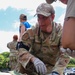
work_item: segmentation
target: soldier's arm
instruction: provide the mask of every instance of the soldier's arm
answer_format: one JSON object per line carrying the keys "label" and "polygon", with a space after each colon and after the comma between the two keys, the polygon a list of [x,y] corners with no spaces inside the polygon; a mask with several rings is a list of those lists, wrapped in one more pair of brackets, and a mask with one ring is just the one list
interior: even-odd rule
{"label": "soldier's arm", "polygon": [[22,35],[22,40],[23,44],[29,47],[29,50],[26,49],[28,48],[20,48],[19,51],[19,61],[22,65],[24,68],[25,68],[27,64],[31,61],[32,61],[32,58],[36,58],[28,51],[30,51],[32,42],[31,41],[30,37],[27,31]]}
{"label": "soldier's arm", "polygon": [[61,40],[62,28],[60,25],[57,30],[58,30],[58,35],[61,35],[59,36],[60,38],[60,44],[59,42],[60,46],[59,44],[60,54],[59,59],[57,61],[54,67],[53,71],[55,71],[59,73],[59,75],[63,75],[63,72],[64,70],[67,66],[70,60],[70,58],[68,54],[66,53],[66,49],[63,48],[61,44]]}
{"label": "soldier's arm", "polygon": [[34,64],[35,70],[38,72],[36,73],[40,73],[40,75],[45,75],[47,71],[45,64],[39,59],[34,56],[27,51],[28,50],[23,50],[24,48],[18,51],[22,51],[20,52],[19,53],[19,61],[23,67],[24,68],[26,68],[26,64],[27,66],[28,62],[32,62]]}
{"label": "soldier's arm", "polygon": [[11,42],[7,43],[7,46],[10,50],[10,43]]}
{"label": "soldier's arm", "polygon": [[25,26],[22,24],[20,24],[20,32],[19,41],[21,41],[22,37],[22,35],[25,31]]}
{"label": "soldier's arm", "polygon": [[62,52],[59,58],[54,67],[54,70],[52,71],[55,71],[59,73],[61,75],[63,75],[63,73],[68,64],[70,60],[70,56],[65,52],[66,50],[62,48],[61,47],[62,51]]}
{"label": "soldier's arm", "polygon": [[26,49],[22,48],[20,48],[19,51],[19,61],[18,59],[19,63],[21,63],[24,68],[26,67],[26,66],[31,60],[34,56],[27,51]]}

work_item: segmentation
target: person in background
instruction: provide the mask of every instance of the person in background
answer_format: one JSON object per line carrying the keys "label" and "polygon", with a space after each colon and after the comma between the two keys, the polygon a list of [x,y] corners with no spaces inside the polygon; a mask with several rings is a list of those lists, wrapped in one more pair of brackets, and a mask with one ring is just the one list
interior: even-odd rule
{"label": "person in background", "polygon": [[[27,16],[24,14],[20,14],[19,18],[20,22],[19,31],[19,38],[18,42],[16,46],[16,49],[19,50],[19,48],[25,48],[29,50],[29,47],[24,45],[22,42],[22,36],[25,32],[27,30],[31,28],[31,24],[28,22],[27,21]],[[18,62],[16,67],[17,69],[20,65]]]}
{"label": "person in background", "polygon": [[42,3],[37,7],[36,12],[37,20],[38,22],[36,28],[27,30],[22,36],[22,41],[24,45],[29,47],[29,51],[27,48],[19,48],[19,54],[18,61],[21,66],[21,68],[20,66],[17,70],[16,68],[16,72],[12,71],[14,72],[9,72],[13,75],[16,73],[26,75],[63,75],[63,72],[70,60],[70,58],[63,48],[61,44],[62,27],[61,25],[56,23],[55,21],[54,23],[55,12],[53,6],[49,4],[45,3]]}
{"label": "person in background", "polygon": [[65,17],[63,29],[62,38],[62,44],[64,48],[68,48],[72,50],[75,50],[75,31],[74,33],[75,29],[75,0],[69,0],[63,1],[65,0],[59,0],[62,2],[66,4],[67,2],[67,8]]}
{"label": "person in background", "polygon": [[[75,29],[75,0],[58,0],[65,4],[67,4],[66,14],[65,17],[64,22],[62,35],[61,42],[64,48],[68,48],[72,50],[75,50],[75,31],[74,33]],[[49,2],[49,4],[55,1],[57,0],[46,0],[48,4]]]}
{"label": "person in background", "polygon": [[16,49],[23,48],[27,48],[28,50],[28,47],[24,46],[22,42],[22,38],[21,40],[23,34],[25,34],[23,33],[31,27],[31,24],[27,22],[27,16],[25,14],[21,14],[19,18],[20,20],[20,21],[19,34],[19,40],[17,44]]}
{"label": "person in background", "polygon": [[16,47],[18,40],[18,35],[13,35],[13,41],[12,41],[8,43],[7,42],[7,46],[10,50],[10,55],[9,56],[10,60],[9,65],[11,70],[14,70],[17,64],[17,60],[18,52],[16,49]]}
{"label": "person in background", "polygon": [[31,23],[30,25],[28,21],[27,23],[27,16],[23,14],[21,14],[19,18],[20,20],[20,25],[19,30],[20,34],[19,41],[21,41],[21,38],[23,34],[27,29],[31,27]]}

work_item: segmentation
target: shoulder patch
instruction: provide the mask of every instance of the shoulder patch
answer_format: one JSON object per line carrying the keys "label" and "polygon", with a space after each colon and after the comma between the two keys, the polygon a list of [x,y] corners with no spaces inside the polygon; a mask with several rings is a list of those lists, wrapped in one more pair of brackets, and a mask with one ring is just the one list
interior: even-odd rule
{"label": "shoulder patch", "polygon": [[28,39],[29,37],[28,33],[24,33],[22,37],[22,39],[23,41]]}
{"label": "shoulder patch", "polygon": [[28,31],[29,37],[31,40],[34,39],[34,33],[32,29],[29,29]]}

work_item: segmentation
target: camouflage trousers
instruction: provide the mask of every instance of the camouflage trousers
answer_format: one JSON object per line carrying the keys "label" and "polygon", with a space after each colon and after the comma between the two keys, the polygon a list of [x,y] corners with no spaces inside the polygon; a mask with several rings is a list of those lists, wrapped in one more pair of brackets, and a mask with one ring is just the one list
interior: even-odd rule
{"label": "camouflage trousers", "polygon": [[[63,75],[63,72],[65,68],[66,68],[68,63],[69,63],[70,59],[69,55],[67,53],[63,53],[60,57],[59,59],[54,66],[49,64],[45,64],[47,68],[47,74],[45,75],[50,75],[51,72],[54,71],[58,72],[60,75]],[[25,68],[22,66],[22,65],[21,63],[17,71],[20,73],[27,75],[42,75],[37,73],[33,64],[34,63],[29,62]]]}
{"label": "camouflage trousers", "polygon": [[[47,68],[47,74],[45,75],[50,75],[51,72],[54,71],[58,72],[60,75],[63,75],[63,72],[70,60],[70,57],[67,55],[69,54],[63,53],[60,57],[59,59],[54,66],[52,66],[49,64],[45,64]],[[34,66],[32,62],[29,62],[26,66],[25,68],[22,64],[23,63],[19,63],[18,61],[18,64],[15,70],[17,71],[11,71],[10,73],[13,75],[40,75],[42,74],[38,74],[36,71]]]}
{"label": "camouflage trousers", "polygon": [[[31,62],[27,64],[26,68],[23,67],[19,62],[15,70],[16,70],[16,72],[12,72],[12,73],[16,73],[17,72],[17,73],[19,73],[19,75],[43,75],[36,72],[34,65]],[[52,71],[53,70],[53,66],[50,66],[50,65],[46,65],[47,68],[48,70],[47,70],[48,72],[47,73],[50,74]],[[11,74],[14,75],[14,74]],[[15,74],[16,75],[16,74]],[[47,75],[47,74],[46,75]]]}
{"label": "camouflage trousers", "polygon": [[24,75],[41,75],[37,73],[33,64],[31,62],[27,64],[26,68],[24,68],[19,62],[17,65],[16,70],[15,68],[16,72],[17,72]]}
{"label": "camouflage trousers", "polygon": [[12,70],[14,70],[17,64],[17,57],[15,56],[10,56],[9,59],[10,57],[9,66],[11,69]]}

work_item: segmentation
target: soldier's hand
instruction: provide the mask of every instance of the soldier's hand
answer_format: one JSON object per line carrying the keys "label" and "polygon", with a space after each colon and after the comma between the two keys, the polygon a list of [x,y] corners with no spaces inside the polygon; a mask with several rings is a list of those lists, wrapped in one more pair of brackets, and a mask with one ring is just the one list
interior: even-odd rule
{"label": "soldier's hand", "polygon": [[33,61],[33,63],[38,74],[39,73],[43,75],[45,75],[47,71],[45,64],[39,59],[37,58],[36,57]]}

